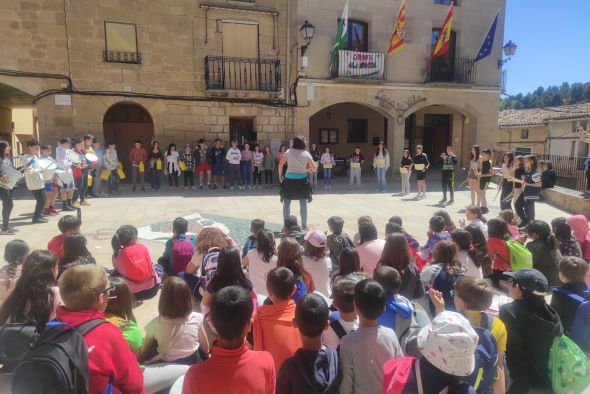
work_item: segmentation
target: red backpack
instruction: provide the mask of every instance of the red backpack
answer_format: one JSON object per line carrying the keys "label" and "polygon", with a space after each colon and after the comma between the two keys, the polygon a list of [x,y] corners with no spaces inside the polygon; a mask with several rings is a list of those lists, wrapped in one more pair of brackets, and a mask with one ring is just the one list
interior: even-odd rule
{"label": "red backpack", "polygon": [[383,394],[396,394],[403,393],[405,389],[412,372],[416,358],[412,357],[400,357],[388,361],[384,364],[383,371]]}
{"label": "red backpack", "polygon": [[152,279],[156,276],[148,250],[146,246],[140,243],[136,243],[121,250],[120,255],[122,266],[124,272],[118,272],[126,278],[138,284],[147,280]]}
{"label": "red backpack", "polygon": [[194,247],[192,243],[187,239],[182,240],[174,239],[172,242],[172,252],[171,250],[172,267],[174,274],[177,275],[178,273],[186,271],[187,264],[190,262],[194,254]]}

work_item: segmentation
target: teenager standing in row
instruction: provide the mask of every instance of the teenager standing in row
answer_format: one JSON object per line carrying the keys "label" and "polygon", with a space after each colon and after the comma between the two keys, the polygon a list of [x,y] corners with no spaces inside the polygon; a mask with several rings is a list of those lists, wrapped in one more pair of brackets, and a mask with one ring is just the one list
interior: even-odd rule
{"label": "teenager standing in row", "polygon": [[377,191],[384,193],[386,192],[386,174],[388,169],[390,165],[390,160],[388,152],[384,145],[384,141],[380,141],[377,149],[375,153],[374,158],[373,167],[376,172],[378,185],[377,186]]}
{"label": "teenager standing in row", "polygon": [[408,149],[404,149],[402,156],[400,169],[401,181],[401,191],[400,196],[404,196],[410,193],[410,178],[412,170],[413,162],[410,151]]}
{"label": "teenager standing in row", "polygon": [[150,182],[152,191],[156,191],[160,190],[161,186],[161,175],[162,171],[163,155],[158,142],[154,140],[152,144],[152,148],[149,153],[149,154]]}
{"label": "teenager standing in row", "polygon": [[446,149],[446,152],[441,155],[442,165],[442,179],[443,199],[438,202],[442,204],[447,202],[447,189],[450,195],[450,200],[448,200],[448,205],[454,204],[454,188],[455,166],[457,163],[457,158],[453,151],[453,147],[449,145]]}
{"label": "teenager standing in row", "polygon": [[423,151],[423,145],[417,145],[416,150],[416,155],[413,160],[413,165],[416,170],[417,178],[418,193],[415,199],[422,199],[426,198],[426,172],[430,165],[427,155]]}

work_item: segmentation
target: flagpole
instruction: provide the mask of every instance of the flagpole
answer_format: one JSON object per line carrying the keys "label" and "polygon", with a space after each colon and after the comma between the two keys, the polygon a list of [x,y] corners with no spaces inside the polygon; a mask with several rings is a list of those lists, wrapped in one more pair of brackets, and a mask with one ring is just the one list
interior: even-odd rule
{"label": "flagpole", "polygon": [[494,22],[499,15],[499,12],[502,10],[499,7],[496,14],[490,23],[489,27],[488,28],[485,33],[484,37],[479,47],[475,57],[473,58],[475,59],[479,53],[479,52],[486,40],[492,26]]}

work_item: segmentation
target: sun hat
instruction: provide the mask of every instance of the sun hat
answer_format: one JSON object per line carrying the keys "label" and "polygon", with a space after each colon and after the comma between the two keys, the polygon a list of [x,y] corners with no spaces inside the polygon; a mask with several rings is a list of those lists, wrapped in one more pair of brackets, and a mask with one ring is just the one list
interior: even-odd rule
{"label": "sun hat", "polygon": [[417,337],[418,346],[424,357],[433,365],[440,370],[452,376],[469,376],[475,368],[475,358],[474,354],[479,338],[467,319],[459,313],[447,311],[445,311],[435,317],[429,325],[421,329]]}
{"label": "sun hat", "polygon": [[519,287],[525,292],[539,296],[545,296],[548,290],[548,282],[545,276],[539,271],[535,269],[523,269],[516,272],[503,272],[503,276],[507,281],[518,284]]}
{"label": "sun hat", "polygon": [[315,247],[325,247],[327,243],[327,237],[324,233],[319,230],[314,230],[305,235],[304,240],[308,242]]}

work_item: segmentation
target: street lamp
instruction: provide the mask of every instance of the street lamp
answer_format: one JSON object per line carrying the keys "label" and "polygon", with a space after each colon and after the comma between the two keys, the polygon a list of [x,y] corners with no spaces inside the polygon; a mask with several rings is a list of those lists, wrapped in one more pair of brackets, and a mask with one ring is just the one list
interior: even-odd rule
{"label": "street lamp", "polygon": [[300,33],[302,37],[305,42],[305,44],[301,46],[301,56],[303,57],[314,35],[315,26],[312,24],[307,20],[306,20],[300,29]]}
{"label": "street lamp", "polygon": [[509,42],[504,45],[503,48],[503,52],[507,59],[500,59],[498,62],[498,68],[499,68],[514,56],[517,48],[517,45],[510,40],[509,41]]}

